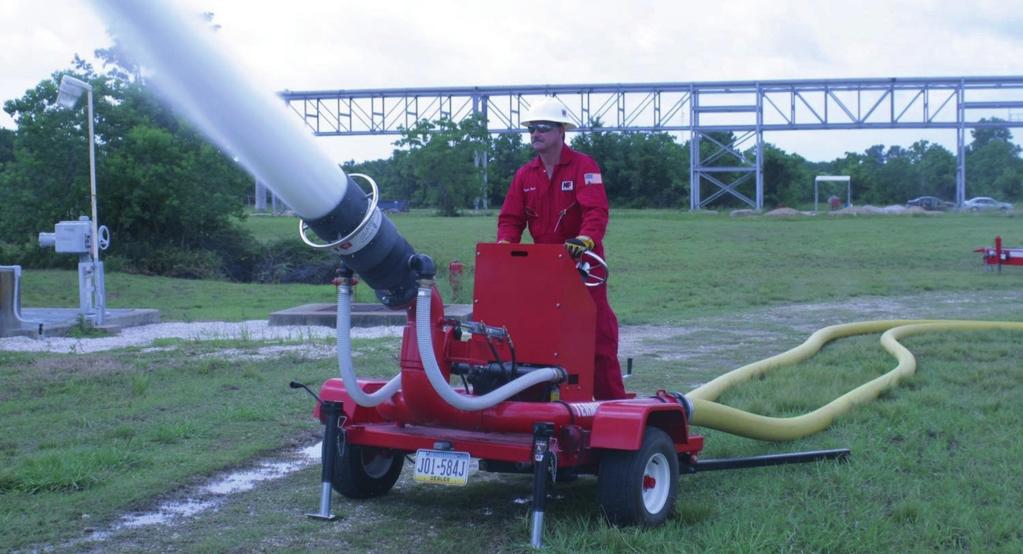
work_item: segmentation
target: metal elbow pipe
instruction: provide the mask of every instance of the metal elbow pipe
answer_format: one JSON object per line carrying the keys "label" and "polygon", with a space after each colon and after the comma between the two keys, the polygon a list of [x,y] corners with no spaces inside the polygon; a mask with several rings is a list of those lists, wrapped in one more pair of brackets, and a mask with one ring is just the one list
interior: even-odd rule
{"label": "metal elbow pipe", "polygon": [[431,333],[431,289],[423,287],[419,289],[416,307],[416,316],[417,344],[425,372],[430,383],[439,396],[454,408],[465,411],[478,411],[490,408],[524,390],[540,383],[561,381],[565,376],[564,372],[557,368],[544,368],[533,371],[514,380],[483,396],[473,397],[463,395],[454,390],[446,380],[438,364],[434,349]]}
{"label": "metal elbow pipe", "polygon": [[336,351],[339,367],[339,374],[345,386],[345,390],[355,403],[364,407],[374,407],[390,399],[401,388],[401,374],[397,375],[381,388],[372,393],[365,393],[359,385],[352,361],[351,350],[350,322],[351,318],[351,287],[347,285],[338,286],[338,300],[336,330],[337,345]]}

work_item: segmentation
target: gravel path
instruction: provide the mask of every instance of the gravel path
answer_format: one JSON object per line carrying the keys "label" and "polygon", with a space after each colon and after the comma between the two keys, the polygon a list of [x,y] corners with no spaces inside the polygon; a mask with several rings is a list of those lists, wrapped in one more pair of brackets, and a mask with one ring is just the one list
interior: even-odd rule
{"label": "gravel path", "polygon": [[[1020,319],[1023,315],[1023,290],[978,293],[926,293],[896,297],[864,297],[832,302],[808,303],[753,309],[729,315],[700,318],[684,325],[646,325],[622,326],[620,332],[620,354],[621,358],[642,357],[684,361],[696,366],[747,363],[758,358],[752,356],[773,354],[795,346],[815,330],[828,325],[868,320],[929,318],[938,319]],[[128,347],[148,347],[157,339],[174,338],[194,341],[236,339],[272,342],[302,342],[311,339],[333,339],[335,329],[319,326],[269,326],[263,319],[241,322],[173,322],[126,328],[117,336],[94,338],[41,338],[12,337],[0,339],[0,350],[34,352],[89,353]],[[297,348],[307,348],[307,354],[316,357],[333,357],[333,350],[318,340],[319,344],[301,345],[269,345],[259,352],[264,356],[282,355]],[[403,328],[399,326],[353,328],[353,338],[401,337]],[[232,357],[229,349],[225,349],[225,357]]]}
{"label": "gravel path", "polygon": [[[266,320],[252,320],[241,322],[171,322],[125,328],[116,336],[88,338],[48,337],[44,338],[10,337],[0,339],[0,350],[34,352],[87,353],[139,346],[144,347],[150,345],[157,339],[175,338],[194,341],[243,339],[247,340],[287,342],[311,339],[334,338],[334,328],[319,326],[269,326]],[[403,327],[397,326],[383,326],[366,328],[354,328],[352,334],[353,338],[401,337]]]}

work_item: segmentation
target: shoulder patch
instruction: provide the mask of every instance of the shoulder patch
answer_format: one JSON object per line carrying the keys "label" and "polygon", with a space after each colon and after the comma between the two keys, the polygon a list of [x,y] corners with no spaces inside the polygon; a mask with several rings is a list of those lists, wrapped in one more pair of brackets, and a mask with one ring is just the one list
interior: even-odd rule
{"label": "shoulder patch", "polygon": [[598,185],[602,184],[602,177],[601,173],[584,173],[584,183],[587,185]]}

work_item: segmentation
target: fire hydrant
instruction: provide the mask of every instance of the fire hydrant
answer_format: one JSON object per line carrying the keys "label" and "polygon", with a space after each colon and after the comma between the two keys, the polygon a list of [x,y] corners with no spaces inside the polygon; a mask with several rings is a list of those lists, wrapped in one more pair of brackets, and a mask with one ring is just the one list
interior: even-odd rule
{"label": "fire hydrant", "polygon": [[449,280],[453,298],[459,298],[460,296],[461,284],[464,267],[463,263],[456,259],[449,263],[448,269],[449,273]]}

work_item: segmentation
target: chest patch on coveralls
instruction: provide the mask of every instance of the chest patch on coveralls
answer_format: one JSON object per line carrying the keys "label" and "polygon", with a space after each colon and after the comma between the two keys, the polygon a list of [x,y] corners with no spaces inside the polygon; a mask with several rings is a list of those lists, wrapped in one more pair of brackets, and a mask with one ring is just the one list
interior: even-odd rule
{"label": "chest patch on coveralls", "polygon": [[561,190],[564,191],[572,191],[574,188],[574,181],[570,180],[566,180],[561,182]]}

